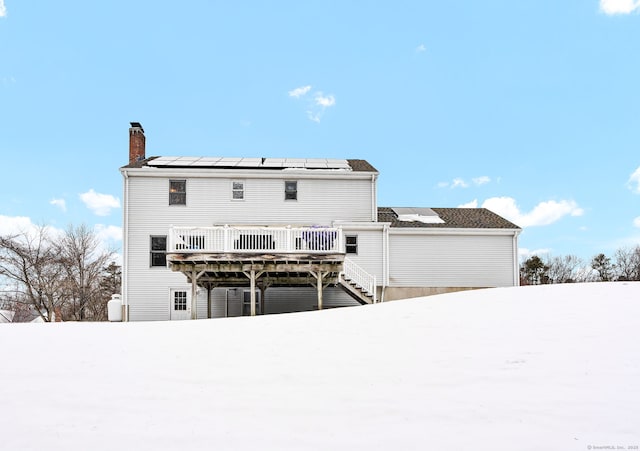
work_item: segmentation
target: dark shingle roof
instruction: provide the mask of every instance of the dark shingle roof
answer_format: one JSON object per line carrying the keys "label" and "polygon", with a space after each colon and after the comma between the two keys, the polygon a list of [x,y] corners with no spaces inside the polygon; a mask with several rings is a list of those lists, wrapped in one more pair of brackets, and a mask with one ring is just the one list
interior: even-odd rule
{"label": "dark shingle roof", "polygon": [[124,166],[121,168],[140,168],[146,166],[148,162],[153,160],[154,159],[158,158],[157,156],[153,156],[145,159],[134,162]]}
{"label": "dark shingle roof", "polygon": [[466,228],[489,229],[519,229],[521,228],[500,216],[485,208],[431,208],[445,223],[425,223],[417,221],[399,221],[398,217],[391,207],[380,207],[378,210],[378,221],[391,223],[391,227],[410,228]]}
{"label": "dark shingle roof", "polygon": [[360,172],[378,172],[372,165],[365,160],[357,159],[347,159],[347,161],[351,167],[353,171]]}

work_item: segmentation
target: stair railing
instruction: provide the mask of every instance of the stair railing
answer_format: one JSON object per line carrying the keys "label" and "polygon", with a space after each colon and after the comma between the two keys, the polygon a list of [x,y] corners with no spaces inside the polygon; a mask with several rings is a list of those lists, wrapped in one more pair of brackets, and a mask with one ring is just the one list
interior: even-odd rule
{"label": "stair railing", "polygon": [[372,297],[372,302],[377,303],[376,281],[376,277],[370,274],[352,260],[345,257],[343,267],[343,278],[353,283],[366,294]]}

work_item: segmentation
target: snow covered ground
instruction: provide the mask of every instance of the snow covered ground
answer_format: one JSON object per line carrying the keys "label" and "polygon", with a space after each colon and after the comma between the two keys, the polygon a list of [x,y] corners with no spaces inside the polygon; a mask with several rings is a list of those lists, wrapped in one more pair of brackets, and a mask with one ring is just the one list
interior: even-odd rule
{"label": "snow covered ground", "polygon": [[1,324],[0,329],[0,448],[4,450],[198,450],[203,449],[266,450],[537,450],[639,449],[640,445],[640,282],[563,285],[481,290],[367,306],[294,314],[179,322],[127,323]]}

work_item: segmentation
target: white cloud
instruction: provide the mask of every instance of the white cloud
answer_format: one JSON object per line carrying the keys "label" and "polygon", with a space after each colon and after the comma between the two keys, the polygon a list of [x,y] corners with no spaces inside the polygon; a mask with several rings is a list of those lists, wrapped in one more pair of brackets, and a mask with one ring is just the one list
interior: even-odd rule
{"label": "white cloud", "polygon": [[64,232],[63,230],[52,226],[44,225],[46,226],[34,224],[30,217],[16,216],[13,217],[0,215],[0,235],[6,236],[17,235],[24,235],[31,238],[36,237],[39,230],[44,227],[46,228],[48,234],[53,237],[61,236]]}
{"label": "white cloud", "polygon": [[521,212],[514,199],[509,197],[498,197],[487,199],[482,206],[506,218],[521,227],[544,226],[556,222],[566,215],[575,216],[582,216],[585,212],[573,201],[564,200],[558,201],[550,201],[542,202],[537,205],[529,213]]}
{"label": "white cloud", "polygon": [[636,217],[633,222],[633,224],[635,227],[640,228],[640,217]]}
{"label": "white cloud", "polygon": [[315,122],[319,123],[321,119],[321,117],[320,113],[312,111],[313,110],[307,110],[307,115],[309,119]]}
{"label": "white cloud", "polygon": [[426,46],[424,44],[420,44],[416,49],[417,54],[418,53],[422,53],[426,51]]}
{"label": "white cloud", "polygon": [[0,235],[9,235],[25,233],[31,232],[36,230],[36,225],[32,223],[31,219],[28,217],[24,217],[20,216],[12,217],[0,215]]}
{"label": "white cloud", "polygon": [[451,188],[466,188],[469,186],[463,179],[459,178],[455,178],[452,182],[451,184]]}
{"label": "white cloud", "polygon": [[640,194],[640,167],[638,167],[635,171],[630,177],[627,183],[627,185],[634,193],[639,194]]}
{"label": "white cloud", "polygon": [[306,113],[308,118],[313,121],[319,123],[327,108],[335,106],[336,102],[335,96],[331,94],[326,96],[320,91],[315,92],[310,99],[307,95],[311,89],[311,85],[301,86],[288,92],[288,96],[298,99],[302,99],[304,98],[307,103]]}
{"label": "white cloud", "polygon": [[546,254],[550,254],[551,250],[546,248],[531,250],[527,248],[519,248],[518,253],[520,260],[526,260],[534,255],[539,256]]}
{"label": "white cloud", "polygon": [[600,10],[606,14],[610,15],[619,14],[629,14],[636,10],[640,8],[640,0],[600,0]]}
{"label": "white cloud", "polygon": [[477,208],[478,204],[477,200],[475,198],[474,200],[469,202],[465,204],[458,205],[457,209],[458,208]]}
{"label": "white cloud", "polygon": [[102,241],[111,242],[118,242],[122,240],[122,228],[117,226],[110,225],[106,226],[101,224],[95,225],[95,231],[98,237]]}
{"label": "white cloud", "polygon": [[[113,250],[119,249],[122,238],[122,228],[117,226],[99,224],[94,226],[93,230],[99,242],[98,247],[99,252],[107,251],[113,253],[112,258],[118,265],[122,265],[122,256]],[[30,237],[36,237],[39,229],[43,227],[32,222],[31,218],[27,217],[17,216],[13,217],[0,215],[0,236],[23,235]],[[54,238],[64,236],[65,230],[46,225],[46,231],[50,237]]]}
{"label": "white cloud", "polygon": [[116,251],[121,246],[122,236],[122,228],[117,226],[97,224],[94,228],[94,231],[100,243],[99,248],[99,252],[111,252],[112,259],[117,265],[122,265],[122,255]]}
{"label": "white cloud", "polygon": [[106,194],[96,193],[92,188],[88,192],[80,194],[81,199],[89,209],[99,216],[108,216],[113,208],[120,208],[120,203],[119,199],[111,195]]}
{"label": "white cloud", "polygon": [[[457,188],[466,188],[470,187],[470,183],[464,180],[463,178],[458,177],[449,182],[439,182],[437,186],[440,188],[444,188],[449,187],[452,189]],[[479,176],[481,177],[472,178],[471,183],[476,186],[480,186],[491,182],[491,178],[487,176]]]}
{"label": "white cloud", "polygon": [[478,186],[486,184],[490,182],[491,181],[490,177],[486,176],[482,176],[474,178],[473,177],[472,181],[474,184]]}
{"label": "white cloud", "polygon": [[67,211],[66,203],[65,199],[52,199],[50,202],[50,204],[58,207],[63,211]]}
{"label": "white cloud", "polygon": [[4,0],[0,0],[0,17],[6,17],[7,13],[6,6],[5,8]]}
{"label": "white cloud", "polygon": [[292,90],[287,93],[291,97],[299,98],[306,95],[311,89],[311,85],[306,85],[308,86],[299,87]]}
{"label": "white cloud", "polygon": [[316,105],[320,106],[324,108],[330,107],[335,105],[335,99],[333,95],[325,96],[323,96],[322,92],[317,92],[319,93],[316,93],[314,98],[315,98]]}

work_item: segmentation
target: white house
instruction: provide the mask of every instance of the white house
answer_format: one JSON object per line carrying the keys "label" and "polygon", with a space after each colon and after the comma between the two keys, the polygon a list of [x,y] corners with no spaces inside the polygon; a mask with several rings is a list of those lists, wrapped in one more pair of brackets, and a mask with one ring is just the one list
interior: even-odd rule
{"label": "white house", "polygon": [[517,238],[521,228],[486,209],[448,208],[394,208],[377,206],[377,170],[365,160],[347,159],[234,158],[212,157],[146,157],[144,129],[135,121],[130,128],[129,164],[120,169],[123,176],[123,279],[122,296],[124,320],[190,319],[290,312],[371,303],[465,289],[518,285]]}

